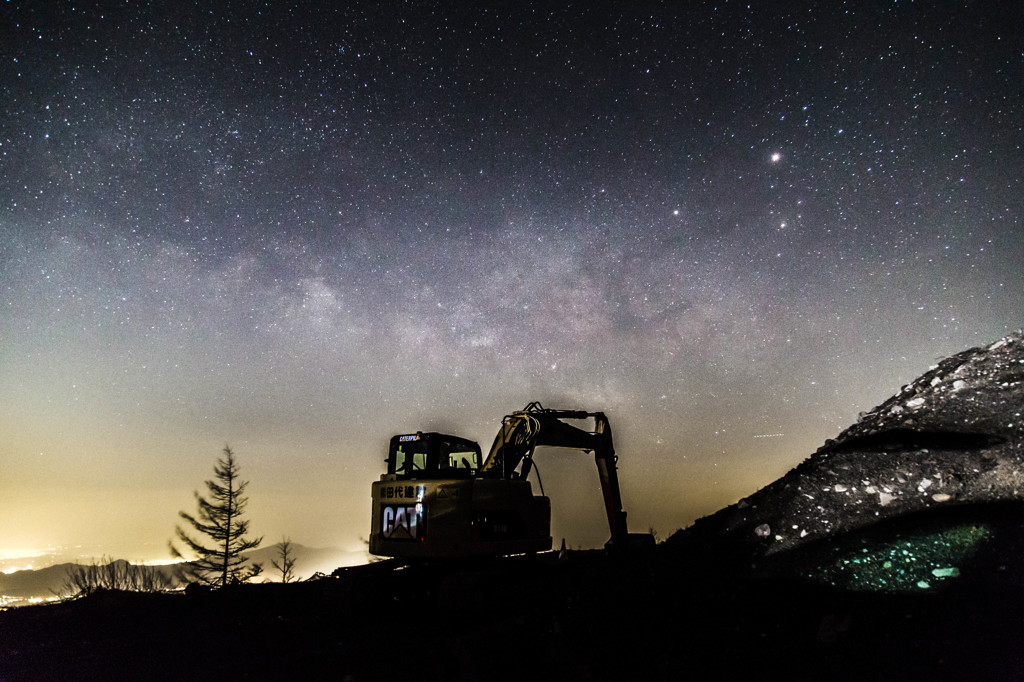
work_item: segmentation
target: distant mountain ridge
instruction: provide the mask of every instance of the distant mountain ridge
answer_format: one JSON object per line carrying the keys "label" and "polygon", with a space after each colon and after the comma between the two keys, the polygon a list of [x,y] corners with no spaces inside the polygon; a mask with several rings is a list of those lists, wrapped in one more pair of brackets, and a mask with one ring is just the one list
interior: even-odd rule
{"label": "distant mountain ridge", "polygon": [[74,563],[60,563],[40,569],[26,569],[0,575],[0,595],[21,599],[26,599],[34,597],[47,597],[54,596],[54,592],[59,591]]}
{"label": "distant mountain ridge", "polygon": [[[40,569],[27,569],[0,575],[0,596],[15,600],[15,604],[19,605],[20,601],[36,598],[50,598],[65,595],[69,572],[76,567],[91,565],[104,566],[130,563],[122,559],[102,563],[98,562],[85,564],[74,562],[59,563]],[[176,582],[181,568],[180,564],[166,564],[150,566],[135,566],[137,570],[162,574],[170,582]]]}
{"label": "distant mountain ridge", "polygon": [[[0,575],[0,596],[10,598],[16,606],[32,598],[49,598],[59,595],[65,586],[69,570],[76,566],[89,565],[95,562],[65,562],[38,569],[27,569]],[[298,579],[306,579],[318,572],[328,574],[338,567],[366,563],[367,558],[364,552],[353,552],[335,548],[313,548],[293,543],[290,549],[295,562],[294,570]],[[266,580],[273,581],[280,579],[280,574],[271,564],[272,560],[280,560],[279,542],[246,553],[250,560],[263,564],[263,573],[256,581]],[[179,562],[139,567],[161,573],[169,578],[177,577],[183,567]]]}
{"label": "distant mountain ridge", "polygon": [[[325,548],[314,548],[291,543],[291,555],[295,560],[294,571],[298,579],[306,579],[318,572],[328,574],[340,567],[368,563],[369,559],[365,551],[349,551],[331,547]],[[263,573],[257,581],[263,579],[280,580],[280,572],[273,567],[272,561],[280,561],[280,542],[262,546],[244,554],[252,561],[263,565]]]}

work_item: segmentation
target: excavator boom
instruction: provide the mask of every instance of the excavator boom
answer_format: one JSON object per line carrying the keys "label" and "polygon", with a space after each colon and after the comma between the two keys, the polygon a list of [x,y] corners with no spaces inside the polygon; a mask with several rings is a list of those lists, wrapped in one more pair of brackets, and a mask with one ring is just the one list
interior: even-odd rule
{"label": "excavator boom", "polygon": [[[506,417],[480,473],[483,477],[495,475],[506,477],[522,466],[521,478],[526,478],[532,465],[533,450],[538,446],[562,447],[592,452],[598,469],[611,536],[610,543],[613,547],[625,544],[628,533],[625,512],[622,506],[612,434],[607,417],[601,412],[546,409],[534,401],[525,408]],[[565,419],[583,420],[594,419],[594,431],[588,431],[564,422]]]}

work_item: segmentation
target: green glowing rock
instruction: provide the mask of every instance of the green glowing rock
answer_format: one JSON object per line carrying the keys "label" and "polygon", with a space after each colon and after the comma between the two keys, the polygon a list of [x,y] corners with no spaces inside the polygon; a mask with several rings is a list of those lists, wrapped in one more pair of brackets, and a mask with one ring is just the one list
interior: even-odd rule
{"label": "green glowing rock", "polygon": [[848,544],[834,548],[828,558],[823,558],[810,572],[812,577],[821,582],[860,591],[897,592],[932,588],[935,579],[955,578],[960,575],[959,566],[972,555],[980,544],[991,536],[991,529],[979,524],[962,524],[940,529],[872,541],[862,538],[859,542],[868,542],[867,546],[852,547]]}

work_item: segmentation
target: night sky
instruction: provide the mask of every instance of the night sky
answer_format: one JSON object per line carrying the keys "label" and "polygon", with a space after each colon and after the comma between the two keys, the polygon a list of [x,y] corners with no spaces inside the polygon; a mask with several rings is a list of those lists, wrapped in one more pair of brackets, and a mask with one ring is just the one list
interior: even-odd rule
{"label": "night sky", "polygon": [[[668,534],[774,480],[941,358],[1023,326],[1024,11],[1019,3],[977,2],[681,3],[516,3],[495,7],[401,2],[2,3],[0,25],[0,555],[64,545],[136,560],[167,558],[166,541],[228,442],[249,481],[251,530],[269,541],[357,548],[369,532],[370,492],[391,434],[419,430],[453,431],[489,446],[503,415],[535,399],[550,407],[606,411],[612,423],[631,528]],[[551,450],[536,462],[552,502],[555,543],[595,547],[608,538],[592,457]]]}

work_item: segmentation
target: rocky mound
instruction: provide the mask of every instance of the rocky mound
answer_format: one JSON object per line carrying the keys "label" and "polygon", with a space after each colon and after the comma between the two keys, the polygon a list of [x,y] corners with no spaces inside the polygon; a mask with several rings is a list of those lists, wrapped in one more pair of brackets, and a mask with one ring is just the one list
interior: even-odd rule
{"label": "rocky mound", "polygon": [[948,358],[871,411],[782,478],[742,500],[696,522],[694,526],[669,540],[673,545],[710,537],[754,558],[790,551],[895,519],[957,507],[1021,500],[1024,484],[1024,338],[1020,331],[988,346],[971,349]]}

